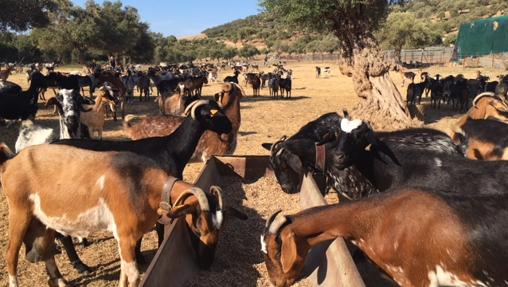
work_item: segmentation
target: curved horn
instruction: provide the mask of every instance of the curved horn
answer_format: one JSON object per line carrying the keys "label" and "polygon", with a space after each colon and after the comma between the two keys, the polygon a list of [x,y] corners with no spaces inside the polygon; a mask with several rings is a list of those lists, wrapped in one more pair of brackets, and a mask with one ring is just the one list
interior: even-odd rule
{"label": "curved horn", "polygon": [[210,191],[213,195],[217,196],[219,206],[219,210],[221,210],[223,209],[223,205],[222,192],[221,188],[217,186],[212,186],[210,187]]}
{"label": "curved horn", "polygon": [[208,200],[205,194],[201,189],[196,187],[193,187],[183,192],[177,199],[173,205],[173,206],[177,206],[180,202],[184,200],[191,195],[195,196],[197,199],[199,204],[202,211],[210,211]]}
{"label": "curved horn", "polygon": [[272,154],[273,152],[276,148],[279,145],[285,141],[286,141],[287,137],[285,134],[284,136],[283,136],[277,141],[273,144],[270,151],[271,151]]}
{"label": "curved horn", "polygon": [[270,225],[268,229],[269,233],[273,234],[277,234],[277,233],[282,226],[283,224],[287,222],[287,220],[286,216],[282,215],[283,216],[276,216],[274,220]]}
{"label": "curved horn", "polygon": [[274,220],[277,215],[283,211],[281,209],[279,210],[270,216],[265,225],[266,230],[271,224]]}
{"label": "curved horn", "polygon": [[475,108],[476,107],[477,101],[484,97],[488,96],[489,97],[494,97],[495,95],[494,93],[490,92],[485,92],[483,93],[482,93],[478,95],[473,99],[472,104]]}
{"label": "curved horn", "polygon": [[196,100],[188,105],[185,110],[184,113],[187,117],[190,114],[193,119],[195,119],[195,111],[198,107],[209,104],[209,100]]}

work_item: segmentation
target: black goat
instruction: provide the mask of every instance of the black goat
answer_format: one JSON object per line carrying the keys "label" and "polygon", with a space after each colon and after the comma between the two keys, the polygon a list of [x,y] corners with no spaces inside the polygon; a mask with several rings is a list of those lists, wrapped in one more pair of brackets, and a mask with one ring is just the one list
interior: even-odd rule
{"label": "black goat", "polygon": [[238,76],[240,73],[239,71],[235,69],[234,76],[228,76],[224,78],[224,82],[230,82],[238,84],[239,83],[238,80]]}
{"label": "black goat", "polygon": [[425,82],[416,83],[412,83],[408,85],[407,92],[407,104],[410,105],[416,105],[416,101],[417,103],[417,100],[419,105],[421,103],[421,99],[424,92],[427,87],[427,80],[423,81]]}
{"label": "black goat", "polygon": [[35,73],[32,78],[29,89],[26,91],[22,91],[21,87],[13,83],[0,88],[0,118],[13,120],[20,119],[24,120],[30,118],[34,119],[38,110],[37,101],[40,90],[44,85],[44,76],[40,73]]}
{"label": "black goat", "polygon": [[[297,193],[300,189],[304,173],[313,172],[323,192],[325,181],[327,187],[332,187],[342,194],[352,198],[356,197],[360,194],[369,194],[372,190],[372,185],[366,181],[360,182],[355,179],[362,174],[354,167],[347,167],[340,171],[331,169],[332,163],[337,157],[331,151],[329,142],[335,142],[342,136],[341,125],[341,118],[335,113],[330,113],[322,116],[316,120],[309,123],[293,136],[288,139],[284,138],[274,144],[263,144],[264,148],[271,150],[270,162],[278,181],[285,193]],[[432,129],[409,129],[400,131],[380,133],[376,135],[391,145],[410,150],[432,150],[438,153],[461,155],[458,148],[446,134]],[[324,167],[318,168],[316,162],[316,146],[325,143],[325,159]],[[348,195],[353,189],[357,194]]]}
{"label": "black goat", "polygon": [[429,83],[430,87],[431,101],[431,106],[434,108],[439,109],[442,101],[443,101],[443,83],[441,79],[439,74],[437,74],[434,79],[430,79]]}
{"label": "black goat", "polygon": [[[165,171],[175,177],[181,179],[183,176],[183,169],[190,159],[201,137],[205,130],[211,130],[220,134],[225,134],[231,131],[232,128],[231,123],[215,101],[209,101],[201,100],[194,102],[186,108],[186,112],[188,115],[181,125],[170,135],[163,137],[155,137],[132,141],[80,140],[73,139],[56,141],[55,144],[61,144],[68,145],[84,149],[98,151],[129,151],[152,159]],[[161,225],[157,228],[159,239],[159,244],[161,244],[163,239],[163,231]],[[140,244],[137,245],[136,251],[138,260],[143,260],[140,251]],[[80,258],[71,258],[71,262],[75,262]],[[211,264],[211,258],[201,258],[205,261],[209,259]]]}
{"label": "black goat", "polygon": [[[342,134],[334,150],[330,152],[341,156],[332,157],[338,161],[330,164],[332,173],[337,174],[346,167],[355,166],[363,174],[364,178],[358,178],[359,183],[364,180],[368,180],[377,189],[381,191],[400,186],[416,186],[438,190],[443,190],[451,193],[470,194],[495,194],[504,193],[508,188],[508,179],[505,175],[508,171],[508,162],[502,161],[476,161],[467,159],[458,153],[445,153],[422,149],[417,151],[397,142],[391,142],[374,133],[367,124],[363,123],[350,132]],[[354,194],[349,197],[360,198],[361,194]],[[366,149],[370,144],[370,150]]]}
{"label": "black goat", "polygon": [[291,76],[286,78],[281,78],[279,81],[279,85],[281,92],[281,96],[284,96],[284,92],[286,93],[286,97],[289,98],[291,98],[292,82]]}
{"label": "black goat", "polygon": [[[303,178],[304,170],[300,166],[309,171],[314,171],[314,176],[323,190],[324,188],[324,171],[315,168],[315,148],[314,143],[322,143],[334,139],[336,133],[340,133],[340,123],[341,117],[336,113],[327,113],[303,126],[299,131],[289,138],[284,137],[280,140],[274,143],[263,143],[262,146],[267,150],[271,151],[270,164],[283,191],[291,194],[299,192]],[[312,152],[313,159],[306,161],[301,160],[303,150],[299,148],[302,144],[312,146],[308,152]],[[298,140],[296,143],[292,144],[294,140]]]}
{"label": "black goat", "polygon": [[251,85],[253,90],[253,96],[260,96],[261,80],[258,74],[254,73],[247,73],[246,76],[247,83]]}

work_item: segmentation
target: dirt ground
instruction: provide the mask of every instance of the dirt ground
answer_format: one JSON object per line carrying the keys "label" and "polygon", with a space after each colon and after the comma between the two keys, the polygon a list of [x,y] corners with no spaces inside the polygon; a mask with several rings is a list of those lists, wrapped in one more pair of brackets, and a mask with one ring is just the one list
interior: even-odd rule
{"label": "dirt ground", "polygon": [[[345,109],[352,109],[358,100],[353,91],[352,80],[340,74],[336,63],[288,63],[293,72],[293,96],[291,100],[274,100],[268,96],[268,89],[263,89],[260,97],[253,98],[251,87],[244,87],[247,95],[242,101],[241,107],[242,123],[240,129],[236,154],[262,155],[269,153],[260,146],[264,142],[273,142],[285,135],[291,135],[308,122],[327,112],[339,112]],[[266,178],[252,184],[236,186],[244,192],[241,197],[227,198],[246,210],[250,218],[245,222],[230,221],[225,225],[219,245],[216,261],[211,271],[201,273],[191,286],[270,286],[259,247],[259,236],[265,219],[275,211],[281,208],[287,213],[298,211],[298,196],[283,194],[274,178]],[[110,234],[98,234],[92,238],[94,245],[85,248],[80,245],[77,250],[84,262],[96,268],[96,271],[88,275],[79,275],[71,267],[66,257],[59,254],[57,261],[65,278],[74,286],[116,286],[119,275],[119,260],[116,243]],[[46,284],[46,277],[43,264],[26,264],[22,250],[19,267],[19,277],[21,286],[42,286]],[[8,285],[4,256],[7,244],[7,205],[5,197],[0,195],[0,252],[3,256],[0,260],[0,286]],[[424,106],[425,114],[425,123],[430,126],[445,130],[457,115],[445,108],[438,112],[429,109]],[[424,69],[432,74],[445,75],[462,73],[467,77],[474,77],[477,69],[466,69],[449,66]],[[140,103],[136,101],[127,107],[127,113],[142,115],[158,113],[154,101]],[[13,124],[7,127],[0,127],[0,142],[6,142],[12,149],[18,132],[19,124]],[[37,116],[37,124],[57,128],[57,118],[52,114],[52,110],[42,107]],[[123,138],[120,121],[116,122],[108,120],[103,137],[119,139]],[[150,260],[155,253],[156,239],[152,232],[143,242],[143,251],[146,259]],[[192,163],[185,169],[185,179],[192,182],[202,167],[202,163]],[[315,65],[332,67],[332,71],[329,76],[316,79],[314,70]],[[220,87],[218,83],[213,83],[203,88],[203,94],[209,96],[219,91]],[[9,79],[27,88],[27,84],[25,74],[13,75]],[[481,71],[493,78],[504,71],[488,70]],[[391,76],[400,88],[401,78],[399,73]],[[232,71],[221,72],[221,79]],[[308,286],[307,282],[302,282],[300,286]],[[140,266],[141,271],[145,270],[147,266]],[[401,88],[404,96],[406,88]],[[235,193],[225,191],[225,195]],[[61,69],[67,72],[72,69]]]}

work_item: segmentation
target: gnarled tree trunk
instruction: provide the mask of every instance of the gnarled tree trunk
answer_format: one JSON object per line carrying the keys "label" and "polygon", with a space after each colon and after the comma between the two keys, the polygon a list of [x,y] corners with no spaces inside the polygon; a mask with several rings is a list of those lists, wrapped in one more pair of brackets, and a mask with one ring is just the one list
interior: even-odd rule
{"label": "gnarled tree trunk", "polygon": [[392,80],[389,73],[391,65],[385,61],[376,42],[371,38],[363,38],[361,41],[363,45],[358,45],[359,41],[355,43],[354,47],[345,53],[346,57],[342,57],[339,62],[341,72],[346,75],[352,77],[356,94],[362,99],[350,114],[354,117],[369,121],[375,129],[391,130],[421,126],[422,122],[417,119],[411,118],[405,102],[401,94]]}

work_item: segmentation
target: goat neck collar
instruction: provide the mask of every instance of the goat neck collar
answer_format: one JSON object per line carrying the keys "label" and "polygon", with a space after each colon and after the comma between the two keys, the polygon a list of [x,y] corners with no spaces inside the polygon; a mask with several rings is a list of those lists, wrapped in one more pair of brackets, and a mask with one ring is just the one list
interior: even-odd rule
{"label": "goat neck collar", "polygon": [[167,215],[169,211],[172,207],[171,198],[171,192],[174,186],[179,179],[171,176],[169,178],[164,185],[162,193],[161,201],[159,204],[158,215],[159,213],[160,217],[158,221],[161,224],[168,224],[172,222],[172,221]]}
{"label": "goat neck collar", "polygon": [[326,159],[326,149],[325,144],[321,144],[315,143],[315,168],[320,171],[325,171]]}

